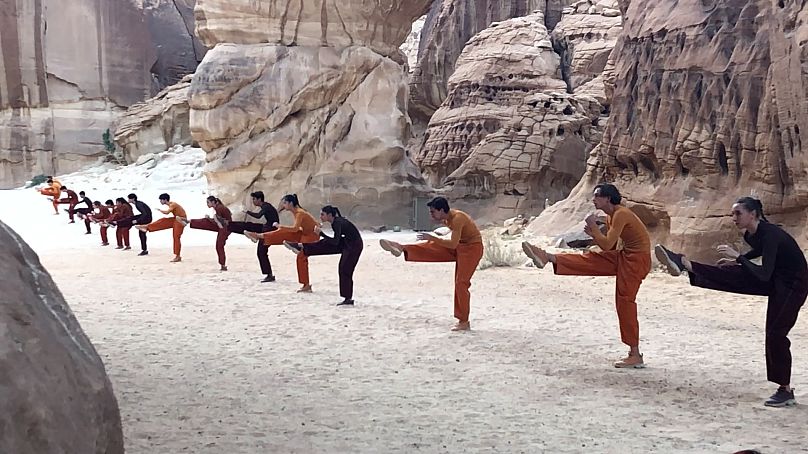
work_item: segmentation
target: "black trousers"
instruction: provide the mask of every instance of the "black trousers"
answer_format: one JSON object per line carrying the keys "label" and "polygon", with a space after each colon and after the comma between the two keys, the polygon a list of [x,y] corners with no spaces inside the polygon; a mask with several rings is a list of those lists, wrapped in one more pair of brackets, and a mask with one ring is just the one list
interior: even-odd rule
{"label": "black trousers", "polygon": [[87,215],[93,212],[93,210],[89,208],[79,208],[74,210],[76,211],[74,212],[84,215],[84,221],[87,233],[91,233],[91,225],[90,221],[87,217]]}
{"label": "black trousers", "polygon": [[689,273],[691,285],[704,288],[740,294],[768,296],[765,345],[767,372],[767,380],[782,385],[790,385],[792,360],[790,349],[791,343],[787,336],[797,321],[798,313],[808,297],[808,273],[798,276],[773,276],[772,282],[762,282],[740,265],[725,267],[719,267],[692,262],[693,272]]}
{"label": "black trousers", "polygon": [[[134,221],[134,225],[147,225],[153,221],[151,216],[142,215],[137,217]],[[147,233],[142,231],[138,230],[141,247],[141,251],[148,251],[147,244]]]}
{"label": "black trousers", "polygon": [[[245,222],[228,222],[228,230],[233,233],[242,234],[246,231],[257,233],[267,232],[276,230],[276,228],[270,225],[257,223]],[[268,256],[269,246],[265,245],[263,241],[259,241],[257,245],[257,256],[262,274],[269,276],[273,274],[271,264]]]}
{"label": "black trousers", "polygon": [[363,244],[362,240],[357,240],[343,243],[335,246],[324,240],[314,243],[303,244],[303,253],[308,257],[320,255],[332,255],[341,254],[338,268],[340,292],[340,296],[346,299],[353,299],[353,274],[357,265],[363,249]]}

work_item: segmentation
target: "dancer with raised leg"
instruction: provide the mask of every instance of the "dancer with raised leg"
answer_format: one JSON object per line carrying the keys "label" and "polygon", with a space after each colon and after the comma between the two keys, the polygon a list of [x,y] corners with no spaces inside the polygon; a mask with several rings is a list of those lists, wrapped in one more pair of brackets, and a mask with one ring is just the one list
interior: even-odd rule
{"label": "dancer with raised leg", "polygon": [[344,299],[337,306],[353,306],[353,274],[363,249],[363,244],[361,236],[355,225],[342,216],[338,208],[329,205],[322,208],[320,216],[321,221],[330,223],[333,230],[333,237],[330,237],[321,231],[319,227],[315,228],[315,232],[320,234],[321,239],[314,243],[305,243],[284,241],[285,246],[297,254],[308,257],[322,255],[341,255],[338,268],[340,295]]}
{"label": "dancer with raised leg", "polygon": [[187,214],[183,207],[177,203],[170,200],[170,194],[164,193],[159,196],[160,203],[168,208],[164,210],[158,209],[162,214],[172,216],[163,218],[146,225],[137,225],[136,228],[142,232],[150,232],[171,229],[173,236],[173,249],[174,257],[170,262],[174,263],[181,262],[181,239],[185,226],[179,219],[187,219]]}
{"label": "dancer with raised leg", "polygon": [[483,255],[482,237],[478,228],[469,215],[459,210],[451,209],[447,200],[442,197],[436,197],[427,204],[432,219],[445,225],[451,230],[451,236],[448,240],[429,233],[418,233],[417,239],[426,242],[416,244],[404,245],[384,239],[380,240],[381,247],[397,257],[403,254],[406,261],[417,262],[455,262],[454,291],[454,315],[458,321],[451,331],[464,331],[470,329],[469,315],[470,311],[470,293],[471,279]]}
{"label": "dancer with raised leg", "polygon": [[[600,184],[594,189],[592,201],[596,209],[601,210],[607,214],[607,231],[605,235],[601,232],[595,215],[589,215],[585,220],[585,233],[591,236],[602,251],[579,254],[551,254],[527,242],[522,243],[523,250],[533,261],[537,268],[542,268],[548,263],[552,263],[555,274],[560,275],[587,276],[616,276],[616,306],[622,342],[630,348],[628,356],[614,363],[615,368],[644,368],[644,359],[639,347],[639,328],[636,299],[641,284],[651,269],[651,250],[649,234],[644,224],[630,209],[621,205],[622,196],[613,184]],[[617,249],[619,239],[623,240],[623,249]]]}
{"label": "dancer with raised leg", "polygon": [[[138,214],[133,216],[131,220],[134,226],[150,224],[153,220],[151,208],[145,203],[139,200],[136,194],[132,193],[127,196],[129,203],[133,205],[138,212]],[[148,255],[147,238],[147,234],[145,231],[138,229],[139,238],[141,246],[141,252],[137,255],[142,256]]]}
{"label": "dancer with raised leg", "polygon": [[[272,204],[265,201],[265,194],[261,191],[257,191],[250,194],[252,205],[260,208],[258,212],[244,211],[244,214],[256,219],[264,218],[265,223],[241,222],[233,221],[228,224],[228,230],[233,233],[242,234],[246,232],[263,233],[270,232],[276,230],[275,225],[280,222],[278,212]],[[262,282],[274,282],[275,280],[268,254],[269,247],[263,242],[258,242],[257,249],[257,256],[261,271],[265,276]]]}
{"label": "dancer with raised leg", "polygon": [[115,209],[114,207],[112,214],[108,220],[108,223],[116,226],[116,235],[117,245],[116,249],[131,250],[130,243],[130,230],[132,226],[131,219],[133,215],[133,211],[131,206],[126,200],[121,197],[116,199]]}
{"label": "dancer with raised leg", "polygon": [[[791,379],[792,359],[788,334],[795,324],[800,310],[808,297],[808,264],[801,249],[793,237],[779,227],[768,222],[764,215],[762,202],[749,196],[738,200],[732,207],[732,219],[736,226],[744,231],[743,238],[752,248],[748,253],[741,254],[729,245],[720,245],[717,250],[724,256],[714,266],[688,260],[684,255],[673,252],[661,245],[655,247],[656,256],[672,275],[677,276],[686,271],[692,286],[732,293],[751,295],[768,296],[768,303],[766,317],[765,352],[768,381],[778,384],[778,390],[763,404],[773,407],[796,405]],[[760,266],[751,261],[757,258],[763,259]]]}
{"label": "dancer with raised leg", "polygon": [[182,218],[178,220],[185,225],[190,225],[190,228],[217,232],[217,237],[215,246],[221,271],[227,271],[225,249],[225,245],[230,233],[227,226],[232,220],[231,211],[217,198],[213,196],[209,196],[206,201],[208,207],[215,211],[214,217],[207,216],[201,219],[195,219],[188,221]]}

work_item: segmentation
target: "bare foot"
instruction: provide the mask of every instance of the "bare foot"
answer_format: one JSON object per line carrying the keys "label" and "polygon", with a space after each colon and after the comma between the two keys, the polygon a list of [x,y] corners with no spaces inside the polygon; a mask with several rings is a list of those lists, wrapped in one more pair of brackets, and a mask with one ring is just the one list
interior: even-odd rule
{"label": "bare foot", "polygon": [[303,285],[298,291],[297,289],[297,293],[312,293],[312,286],[310,285]]}
{"label": "bare foot", "polygon": [[471,329],[470,326],[470,322],[466,321],[467,322],[459,322],[450,330],[453,331],[468,331]]}
{"label": "bare foot", "polygon": [[258,243],[259,239],[259,237],[257,233],[248,231],[245,231],[244,234],[247,238],[249,238],[252,242],[257,243]]}
{"label": "bare foot", "polygon": [[174,263],[181,262],[181,257],[179,256],[175,256],[170,262],[170,263]]}
{"label": "bare foot", "polygon": [[384,250],[389,252],[396,257],[398,257],[402,254],[403,250],[403,246],[399,243],[384,239],[380,239],[380,245]]}
{"label": "bare foot", "polygon": [[543,250],[525,241],[522,244],[522,248],[526,255],[532,260],[534,264],[537,268],[541,269],[549,262],[549,258],[547,253]]}

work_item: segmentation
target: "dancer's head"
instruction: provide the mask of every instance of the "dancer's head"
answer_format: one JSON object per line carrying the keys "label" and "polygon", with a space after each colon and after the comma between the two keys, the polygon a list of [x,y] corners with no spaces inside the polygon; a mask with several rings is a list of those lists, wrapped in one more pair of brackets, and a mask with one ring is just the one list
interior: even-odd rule
{"label": "dancer's head", "polygon": [[321,221],[330,223],[334,221],[334,219],[338,217],[342,217],[340,212],[338,208],[334,206],[328,205],[322,208],[320,216]]}
{"label": "dancer's head", "polygon": [[128,203],[127,202],[126,199],[124,199],[123,197],[119,197],[115,199],[116,205],[121,206]]}
{"label": "dancer's head", "polygon": [[166,205],[169,203],[170,199],[170,198],[169,194],[165,193],[159,195],[159,200],[161,204]]}
{"label": "dancer's head", "polygon": [[79,194],[81,197],[85,197],[85,193],[84,191],[80,191]]}
{"label": "dancer's head", "polygon": [[258,207],[259,207],[264,204],[264,191],[256,191],[249,195],[252,197],[252,204]]}
{"label": "dancer's head", "polygon": [[110,199],[108,199],[105,203],[105,205],[109,206],[113,206],[114,204],[114,202]]}
{"label": "dancer's head", "polygon": [[48,177],[46,181],[49,184],[53,184],[53,180],[52,177]]}
{"label": "dancer's head", "polygon": [[206,198],[207,207],[212,208],[219,204],[222,204],[220,200],[214,196],[210,196]]}
{"label": "dancer's head", "polygon": [[281,200],[281,208],[284,210],[293,211],[300,207],[298,198],[296,194],[286,194]]}
{"label": "dancer's head", "polygon": [[137,202],[138,198],[136,194],[134,193],[130,193],[127,197],[127,198],[130,203],[134,203]]}
{"label": "dancer's head", "polygon": [[450,206],[446,198],[442,197],[436,197],[426,204],[433,220],[437,221],[441,221],[445,220],[448,216],[450,210]]}
{"label": "dancer's head", "polygon": [[755,225],[761,220],[767,221],[763,211],[763,207],[760,200],[750,197],[741,197],[732,207],[732,218],[737,227],[743,229],[747,229]]}
{"label": "dancer's head", "polygon": [[100,208],[102,204],[101,203],[100,201],[94,201],[93,204],[94,207],[99,208]]}
{"label": "dancer's head", "polygon": [[622,196],[616,187],[611,184],[604,183],[596,186],[593,192],[593,196],[592,201],[596,209],[603,210],[610,213],[615,206],[620,204],[622,200]]}
{"label": "dancer's head", "polygon": [[69,188],[65,185],[64,185],[60,188],[63,190],[67,190]]}

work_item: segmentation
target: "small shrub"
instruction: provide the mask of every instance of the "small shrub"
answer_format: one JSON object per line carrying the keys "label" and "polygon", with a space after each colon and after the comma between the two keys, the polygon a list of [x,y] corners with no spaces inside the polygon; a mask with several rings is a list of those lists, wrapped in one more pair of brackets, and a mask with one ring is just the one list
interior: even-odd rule
{"label": "small shrub", "polygon": [[34,176],[26,185],[26,188],[32,188],[36,186],[40,185],[46,182],[48,177],[47,175],[42,174]]}
{"label": "small shrub", "polygon": [[511,267],[523,265],[527,260],[522,251],[519,241],[506,241],[496,234],[485,234],[483,238],[484,253],[478,269],[482,270],[494,267]]}
{"label": "small shrub", "polygon": [[123,155],[122,151],[117,150],[116,144],[112,141],[112,136],[109,129],[106,129],[104,133],[102,134],[102,138],[107,156],[106,155],[106,160],[120,165],[127,165],[126,159]]}

